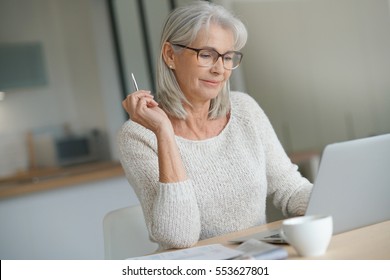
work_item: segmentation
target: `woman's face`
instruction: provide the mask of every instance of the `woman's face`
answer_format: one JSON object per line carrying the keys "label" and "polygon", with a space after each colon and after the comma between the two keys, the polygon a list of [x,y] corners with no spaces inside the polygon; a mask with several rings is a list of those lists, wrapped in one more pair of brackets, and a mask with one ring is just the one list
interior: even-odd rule
{"label": "woman's face", "polygon": [[[232,70],[226,70],[223,66],[223,62],[221,56],[214,65],[206,67],[202,66],[199,66],[197,59],[197,53],[192,50],[183,48],[181,52],[176,53],[174,56],[174,66],[176,79],[181,89],[188,100],[193,104],[207,102],[216,97],[223,87],[229,78]],[[233,50],[234,42],[234,38],[232,32],[215,24],[211,24],[207,33],[206,30],[200,30],[196,39],[189,47],[200,49],[213,49],[222,54]]]}

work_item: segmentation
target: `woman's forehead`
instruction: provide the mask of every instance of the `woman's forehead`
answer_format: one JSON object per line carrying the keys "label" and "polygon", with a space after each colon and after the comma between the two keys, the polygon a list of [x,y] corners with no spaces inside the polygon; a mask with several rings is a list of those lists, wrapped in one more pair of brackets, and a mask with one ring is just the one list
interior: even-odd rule
{"label": "woman's forehead", "polygon": [[204,27],[200,29],[193,43],[195,45],[198,47],[206,47],[204,46],[213,47],[217,47],[217,46],[226,48],[230,50],[234,48],[234,39],[233,32],[229,29],[217,24],[211,24],[207,27]]}

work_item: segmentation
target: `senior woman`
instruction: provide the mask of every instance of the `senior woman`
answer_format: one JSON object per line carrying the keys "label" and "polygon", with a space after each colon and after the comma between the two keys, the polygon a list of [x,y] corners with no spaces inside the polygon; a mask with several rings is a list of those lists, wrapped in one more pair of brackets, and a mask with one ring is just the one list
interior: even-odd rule
{"label": "senior woman", "polygon": [[238,67],[243,56],[239,50],[246,44],[247,32],[243,23],[224,8],[208,2],[197,2],[191,5],[178,8],[169,15],[163,29],[157,73],[157,102],[149,91],[139,90],[129,95],[122,103],[130,117],[119,131],[119,143],[121,162],[128,180],[140,200],[151,239],[159,244],[161,249],[190,247],[200,240],[266,223],[266,195],[274,195],[274,203],[287,217],[304,214],[312,187],[311,183],[302,177],[285,153],[268,119],[257,103],[248,94],[229,91],[229,78],[233,70]]}

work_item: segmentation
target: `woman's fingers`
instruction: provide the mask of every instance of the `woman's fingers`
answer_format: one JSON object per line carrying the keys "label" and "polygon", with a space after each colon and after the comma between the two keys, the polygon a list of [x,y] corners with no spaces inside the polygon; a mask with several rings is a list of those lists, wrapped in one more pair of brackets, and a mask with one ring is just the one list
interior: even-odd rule
{"label": "woman's fingers", "polygon": [[138,91],[126,96],[128,97],[124,100],[127,101],[130,105],[134,105],[136,106],[141,99],[144,98],[153,98],[153,96],[150,92],[146,91]]}
{"label": "woman's fingers", "polygon": [[154,100],[152,96],[141,96],[137,98],[135,112],[137,114],[142,114],[143,116],[148,113],[146,111],[151,108],[158,106],[158,103]]}
{"label": "woman's fingers", "polygon": [[149,106],[151,107],[156,106],[157,102],[153,101],[154,96],[152,95],[150,91],[138,91],[128,95],[122,102],[122,107],[126,110],[130,117],[134,114],[136,109],[139,104],[144,104],[144,106]]}
{"label": "woman's fingers", "polygon": [[128,114],[130,119],[148,128],[149,128],[151,123],[155,123],[157,115],[154,111],[158,107],[158,103],[154,100],[154,96],[152,95],[150,91],[136,91],[136,92],[129,94],[126,99],[122,101],[122,105]]}
{"label": "woman's fingers", "polygon": [[160,108],[158,102],[154,101],[154,96],[148,91],[137,91],[133,93],[128,95],[124,101],[123,99],[122,105],[129,115],[130,119],[135,122],[154,132],[155,132],[161,129],[161,126],[166,126],[171,124],[168,117],[164,111]]}

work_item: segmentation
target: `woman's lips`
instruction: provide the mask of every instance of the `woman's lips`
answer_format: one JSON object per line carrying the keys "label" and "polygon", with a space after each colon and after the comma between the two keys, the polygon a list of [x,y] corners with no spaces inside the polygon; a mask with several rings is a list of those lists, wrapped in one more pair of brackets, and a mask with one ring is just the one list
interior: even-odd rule
{"label": "woman's lips", "polygon": [[208,85],[215,86],[219,86],[221,82],[222,81],[207,80],[201,80]]}

